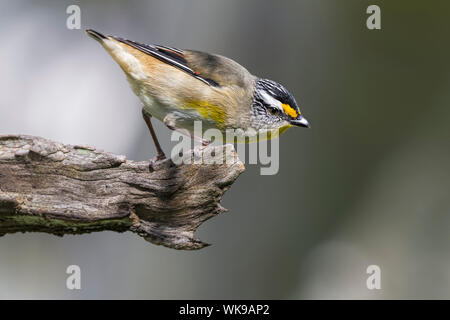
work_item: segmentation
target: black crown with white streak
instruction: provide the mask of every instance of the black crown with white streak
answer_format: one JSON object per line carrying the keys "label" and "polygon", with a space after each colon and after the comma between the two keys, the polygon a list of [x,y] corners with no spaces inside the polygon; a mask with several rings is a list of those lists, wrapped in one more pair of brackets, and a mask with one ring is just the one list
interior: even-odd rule
{"label": "black crown with white streak", "polygon": [[254,97],[255,102],[261,103],[264,107],[271,107],[267,103],[266,99],[262,96],[262,92],[266,92],[272,97],[282,103],[288,105],[292,108],[299,114],[300,112],[294,97],[280,84],[274,81],[267,79],[263,79],[259,78],[256,82]]}

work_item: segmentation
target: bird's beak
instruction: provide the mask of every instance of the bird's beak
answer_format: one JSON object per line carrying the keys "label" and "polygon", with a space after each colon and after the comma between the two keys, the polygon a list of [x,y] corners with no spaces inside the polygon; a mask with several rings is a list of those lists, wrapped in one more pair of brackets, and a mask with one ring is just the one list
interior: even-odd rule
{"label": "bird's beak", "polygon": [[107,37],[100,33],[96,31],[91,29],[87,29],[86,32],[90,37],[100,42],[101,42],[105,39],[107,39]]}
{"label": "bird's beak", "polygon": [[310,128],[310,124],[309,123],[303,116],[299,116],[297,119],[294,119],[290,121],[291,124],[295,126]]}

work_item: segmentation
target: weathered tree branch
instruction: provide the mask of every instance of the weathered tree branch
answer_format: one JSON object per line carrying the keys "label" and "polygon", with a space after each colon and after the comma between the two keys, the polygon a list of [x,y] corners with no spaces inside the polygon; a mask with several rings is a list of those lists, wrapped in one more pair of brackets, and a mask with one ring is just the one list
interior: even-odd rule
{"label": "weathered tree branch", "polygon": [[194,238],[194,232],[201,223],[215,215],[226,210],[219,203],[222,196],[244,169],[232,146],[219,146],[197,147],[184,157],[193,156],[207,158],[219,154],[227,160],[219,164],[186,164],[174,165],[170,159],[156,163],[152,172],[149,167],[149,162],[135,162],[126,160],[125,156],[120,156],[83,146],[66,145],[37,137],[21,135],[0,135],[0,236],[9,233],[34,231],[51,233],[56,235],[85,233],[106,230],[135,232],[150,242],[178,249],[198,249],[208,245]]}

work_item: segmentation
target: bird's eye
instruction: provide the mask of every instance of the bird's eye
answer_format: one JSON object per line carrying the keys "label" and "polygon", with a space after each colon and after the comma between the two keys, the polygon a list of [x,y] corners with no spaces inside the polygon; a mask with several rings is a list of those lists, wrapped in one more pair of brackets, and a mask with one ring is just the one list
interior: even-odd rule
{"label": "bird's eye", "polygon": [[268,109],[270,113],[270,114],[275,115],[276,115],[280,112],[279,111],[277,108],[269,107]]}

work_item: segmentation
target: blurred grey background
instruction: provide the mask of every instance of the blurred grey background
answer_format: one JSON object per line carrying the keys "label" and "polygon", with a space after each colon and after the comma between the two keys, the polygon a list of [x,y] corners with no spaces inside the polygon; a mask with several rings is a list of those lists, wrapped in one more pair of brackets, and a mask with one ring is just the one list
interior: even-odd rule
{"label": "blurred grey background", "polygon": [[[295,1],[181,1],[10,1],[0,0],[0,89],[0,134],[17,133],[36,135],[71,144],[85,144],[124,155],[129,159],[146,160],[155,152],[140,113],[140,103],[131,91],[121,70],[99,45],[86,36],[83,29],[90,28],[146,43],[155,43],[222,54],[236,60],[257,75],[279,81],[293,93],[313,128],[309,130],[290,129],[280,139],[280,172],[273,176],[260,176],[258,165],[249,165],[226,195],[222,204],[231,211],[207,221],[198,231],[198,237],[214,245],[199,251],[186,252],[155,246],[130,233],[119,234],[110,232],[60,238],[44,234],[14,234],[0,238],[0,298],[52,298],[251,299],[309,299],[450,298],[450,129],[450,26],[450,3],[446,1],[313,0]],[[79,264],[82,274],[82,290],[68,291],[65,286],[67,265]],[[366,28],[366,7],[377,3],[381,8],[382,30],[371,31]],[[381,290],[367,290],[366,285],[366,267],[373,264],[381,267]],[[81,7],[81,30],[67,30],[66,7],[75,3]],[[157,131],[165,149],[170,148],[170,132],[158,122]]]}

